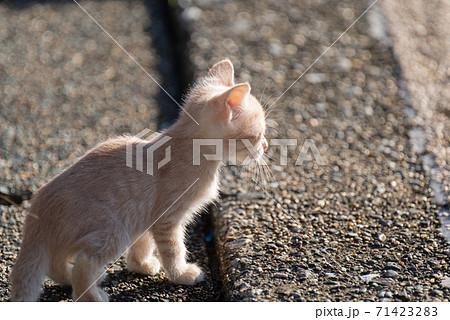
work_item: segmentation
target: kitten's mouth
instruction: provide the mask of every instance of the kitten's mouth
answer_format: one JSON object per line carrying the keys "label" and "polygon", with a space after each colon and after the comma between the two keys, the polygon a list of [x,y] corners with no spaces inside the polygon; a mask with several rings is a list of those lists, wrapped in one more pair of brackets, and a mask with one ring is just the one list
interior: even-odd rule
{"label": "kitten's mouth", "polygon": [[250,152],[250,157],[254,160],[258,160],[263,156],[264,152],[265,151],[263,147],[260,147],[262,148],[258,148],[255,152]]}

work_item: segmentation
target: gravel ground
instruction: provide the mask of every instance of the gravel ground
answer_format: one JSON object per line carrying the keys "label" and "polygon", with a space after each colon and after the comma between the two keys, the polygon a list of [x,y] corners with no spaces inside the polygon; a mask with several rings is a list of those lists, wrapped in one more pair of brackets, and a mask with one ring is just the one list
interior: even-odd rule
{"label": "gravel ground", "polygon": [[[250,171],[240,167],[228,167],[223,174],[223,198],[213,214],[216,244],[226,298],[237,301],[449,301],[450,290],[440,283],[450,275],[447,245],[439,229],[438,206],[433,203],[432,194],[420,162],[408,142],[408,131],[411,127],[405,112],[407,105],[399,88],[399,68],[388,45],[374,38],[371,23],[366,15],[324,55],[277,103],[269,117],[268,138],[298,138],[298,147],[290,147],[288,166],[279,165],[279,147],[269,146],[273,175],[263,189],[252,183]],[[227,2],[221,1],[186,0],[180,2],[184,9],[181,15],[192,34],[189,44],[190,55],[197,77],[201,76],[214,62],[229,56],[235,66],[237,80],[251,82],[253,94],[270,104],[370,5],[365,1],[243,1]],[[293,165],[305,139],[313,139],[327,165],[320,166],[309,160],[300,166]]]}
{"label": "gravel ground", "polygon": [[[156,100],[161,92],[155,83],[73,2],[36,4],[26,1],[0,3],[0,191],[4,194],[24,194],[26,198],[46,182],[67,167],[88,150],[104,139],[126,133],[137,133],[146,128],[156,130],[158,113]],[[200,301],[216,299],[211,280],[206,245],[203,239],[205,225],[202,223],[192,230],[189,245],[192,260],[199,261],[206,270],[209,280],[196,287],[181,286],[170,284],[162,273],[154,277],[145,277],[131,274],[122,269],[123,262],[119,262],[109,272],[105,286],[113,301],[138,301]],[[160,82],[160,76],[157,72],[160,60],[151,35],[143,30],[155,31],[149,18],[148,9],[142,1],[81,1],[82,6]],[[22,235],[24,209],[12,206],[0,205],[1,258],[0,263],[0,301],[9,299],[9,275],[17,255]],[[67,300],[70,296],[70,290],[47,282],[42,297],[44,301]],[[24,200],[23,205],[26,209],[30,203]],[[158,22],[154,24],[159,28],[162,24]]]}

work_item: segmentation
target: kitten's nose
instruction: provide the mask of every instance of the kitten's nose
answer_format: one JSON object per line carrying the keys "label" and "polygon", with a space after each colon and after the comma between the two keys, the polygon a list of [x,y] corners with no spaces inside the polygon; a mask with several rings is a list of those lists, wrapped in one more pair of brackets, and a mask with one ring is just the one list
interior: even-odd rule
{"label": "kitten's nose", "polygon": [[268,148],[268,144],[266,139],[264,137],[263,143],[262,147],[263,145],[263,151],[266,151]]}

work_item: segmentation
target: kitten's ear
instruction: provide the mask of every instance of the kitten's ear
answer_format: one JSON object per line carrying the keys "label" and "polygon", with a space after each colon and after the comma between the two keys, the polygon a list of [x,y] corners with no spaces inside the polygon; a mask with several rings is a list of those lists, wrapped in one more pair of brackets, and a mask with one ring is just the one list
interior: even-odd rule
{"label": "kitten's ear", "polygon": [[218,113],[220,119],[226,119],[231,122],[233,112],[235,112],[239,107],[243,106],[248,95],[251,89],[250,85],[247,83],[243,83],[234,86],[223,93],[219,97],[216,102],[217,113]]}
{"label": "kitten's ear", "polygon": [[225,86],[233,86],[234,84],[234,69],[233,65],[230,60],[226,59],[219,62],[214,65],[209,71],[209,76],[218,79],[220,83],[221,84]]}
{"label": "kitten's ear", "polygon": [[228,93],[226,104],[233,110],[234,110],[238,107],[243,105],[244,101],[251,89],[250,85],[247,83],[244,83],[236,85],[227,91]]}

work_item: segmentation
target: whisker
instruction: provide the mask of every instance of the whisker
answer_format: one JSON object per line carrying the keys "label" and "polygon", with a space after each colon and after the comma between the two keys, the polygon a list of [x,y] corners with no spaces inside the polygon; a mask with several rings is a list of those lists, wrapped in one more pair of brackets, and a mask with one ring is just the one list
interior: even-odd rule
{"label": "whisker", "polygon": [[266,186],[268,184],[269,180],[270,177],[267,174],[266,170],[266,166],[264,165],[260,165],[259,168],[260,168],[261,174],[263,178],[263,182]]}
{"label": "whisker", "polygon": [[270,114],[271,113],[274,111],[277,105],[275,104],[271,105],[265,112],[265,116],[266,120],[267,118]]}
{"label": "whisker", "polygon": [[[257,179],[255,180],[259,181],[259,175],[256,165],[255,167],[255,163],[253,160],[249,165],[249,166],[252,170],[252,179]],[[257,189],[253,188],[253,192],[254,191]]]}
{"label": "whisker", "polygon": [[281,131],[277,128],[273,127],[269,127],[271,128],[268,128],[268,130],[272,130],[276,133],[280,135],[281,135]]}
{"label": "whisker", "polygon": [[277,91],[271,94],[263,105],[262,104],[263,109],[267,106],[270,101],[270,100],[276,93],[280,91],[280,90]]}
{"label": "whisker", "polygon": [[268,156],[264,154],[263,155],[262,160],[264,161],[264,165],[262,165],[262,169],[266,175],[267,176],[271,179],[275,179],[275,176],[271,168],[270,167],[270,160]]}
{"label": "whisker", "polygon": [[270,119],[266,120],[266,126],[270,128],[278,128],[279,124],[278,126],[277,120],[276,122],[274,119]]}
{"label": "whisker", "polygon": [[263,100],[264,93],[270,81],[271,83],[271,80],[269,79],[267,79],[266,82],[265,86],[260,97],[259,102],[262,103],[262,98]]}
{"label": "whisker", "polygon": [[266,173],[271,179],[275,179],[275,176],[272,170],[269,166],[265,166]]}
{"label": "whisker", "polygon": [[254,169],[256,176],[256,180],[259,181],[260,181],[260,173],[259,169],[257,165],[252,166],[254,167]]}
{"label": "whisker", "polygon": [[271,157],[271,156],[267,154],[263,154],[264,160],[268,162],[269,164],[266,165],[271,165],[271,162],[275,161],[275,159]]}

